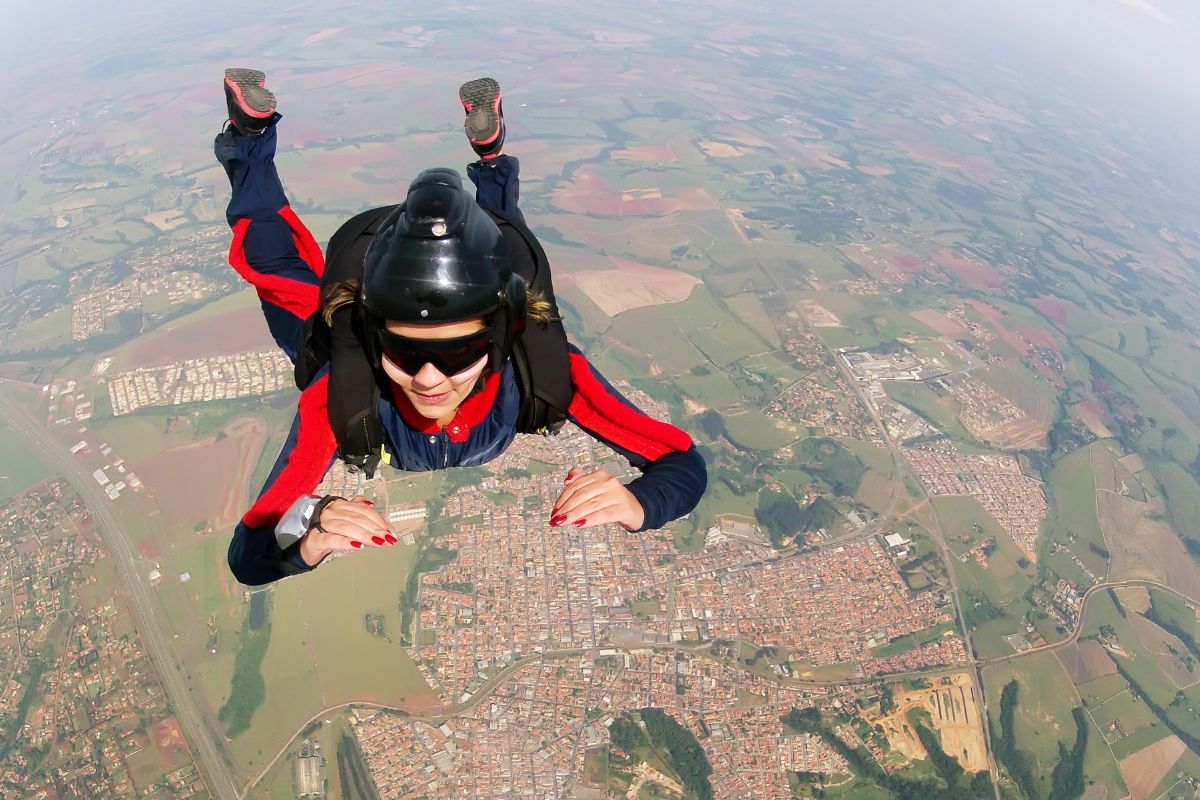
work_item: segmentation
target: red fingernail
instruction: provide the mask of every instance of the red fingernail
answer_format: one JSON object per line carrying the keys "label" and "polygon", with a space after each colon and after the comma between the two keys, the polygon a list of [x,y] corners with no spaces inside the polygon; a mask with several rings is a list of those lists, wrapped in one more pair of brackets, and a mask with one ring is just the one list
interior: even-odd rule
{"label": "red fingernail", "polygon": [[382,546],[385,542],[384,538],[377,536],[372,536],[372,541],[377,545]]}
{"label": "red fingernail", "polygon": [[351,546],[357,549],[363,547],[362,543],[358,541],[351,541]]}
{"label": "red fingernail", "polygon": [[394,545],[399,541],[390,533],[385,536],[385,540],[386,539],[388,543]]}
{"label": "red fingernail", "polygon": [[566,519],[566,515],[558,515],[560,516],[553,517],[550,521],[550,525],[556,527],[562,525]]}
{"label": "red fingernail", "polygon": [[367,505],[374,506],[375,506],[374,502],[373,502],[369,500],[364,500],[364,501]]}
{"label": "red fingernail", "polygon": [[578,520],[573,524],[577,527],[582,527],[586,522],[586,518],[582,518]]}

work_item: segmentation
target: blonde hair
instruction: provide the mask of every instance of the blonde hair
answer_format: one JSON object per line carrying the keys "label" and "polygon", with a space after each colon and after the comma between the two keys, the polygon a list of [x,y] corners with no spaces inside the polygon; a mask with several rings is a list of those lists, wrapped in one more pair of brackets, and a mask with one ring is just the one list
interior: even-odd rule
{"label": "blonde hair", "polygon": [[[331,286],[322,296],[322,316],[327,325],[332,326],[333,315],[340,309],[355,302],[358,294],[358,281],[342,281]],[[526,298],[525,318],[527,322],[547,323],[559,320],[554,314],[550,301],[540,291],[530,290]]]}

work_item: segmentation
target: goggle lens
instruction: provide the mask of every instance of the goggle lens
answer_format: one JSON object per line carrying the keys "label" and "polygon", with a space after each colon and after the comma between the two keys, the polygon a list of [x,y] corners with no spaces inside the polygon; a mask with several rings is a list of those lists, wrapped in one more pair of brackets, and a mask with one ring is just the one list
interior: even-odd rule
{"label": "goggle lens", "polygon": [[427,363],[431,364],[442,374],[449,377],[467,370],[489,353],[493,338],[491,329],[487,328],[467,336],[450,339],[418,339],[402,336],[380,328],[378,334],[381,349],[389,361],[409,375],[414,375]]}

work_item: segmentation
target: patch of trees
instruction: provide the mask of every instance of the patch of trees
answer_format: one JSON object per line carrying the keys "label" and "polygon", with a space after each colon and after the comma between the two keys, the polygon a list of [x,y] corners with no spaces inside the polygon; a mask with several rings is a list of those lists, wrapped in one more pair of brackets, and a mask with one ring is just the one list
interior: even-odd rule
{"label": "patch of trees", "polygon": [[[799,732],[818,736],[829,746],[846,760],[854,774],[865,778],[881,788],[894,800],[986,800],[992,797],[992,786],[989,774],[985,771],[975,773],[968,779],[958,762],[943,751],[935,734],[927,730],[933,750],[927,745],[940,779],[907,777],[896,773],[887,774],[870,753],[862,748],[851,746],[838,737],[823,720],[817,708],[798,709],[793,708],[781,718],[785,725]],[[938,762],[933,755],[936,750],[944,761]],[[948,780],[942,773],[943,768],[954,779]],[[924,726],[918,726],[919,735]]]}
{"label": "patch of trees", "polygon": [[636,712],[641,721],[640,726],[629,714],[618,718],[608,727],[612,747],[631,755],[640,747],[666,748],[673,768],[687,792],[687,796],[711,800],[713,792],[708,776],[712,773],[712,769],[697,739],[689,730],[663,711],[655,708],[642,708]]}
{"label": "patch of trees", "polygon": [[1089,542],[1088,547],[1092,552],[1106,560],[1111,559],[1111,554],[1109,550],[1093,542]]}
{"label": "patch of trees", "polygon": [[699,415],[697,422],[702,432],[711,440],[715,440],[727,436],[727,430],[723,419],[719,413],[712,409],[708,409]]}
{"label": "patch of trees", "polygon": [[17,707],[15,714],[9,718],[8,723],[4,728],[4,735],[0,742],[0,761],[5,758],[20,739],[16,734],[22,729],[29,711],[34,701],[38,696],[38,683],[46,668],[46,661],[39,656],[30,660],[26,676],[27,680],[25,690]]}
{"label": "patch of trees", "polygon": [[965,621],[968,626],[973,628],[989,621],[1006,617],[1005,611],[984,594],[968,590],[967,595],[968,602],[963,610]]}
{"label": "patch of trees", "polygon": [[1051,788],[1048,800],[1074,800],[1082,795],[1085,787],[1084,774],[1084,758],[1088,737],[1088,721],[1081,706],[1076,706],[1072,712],[1077,731],[1074,745],[1069,752],[1063,742],[1058,741],[1059,761],[1052,773],[1051,780]]}
{"label": "patch of trees", "polygon": [[642,733],[637,724],[624,715],[616,719],[609,728],[611,744],[618,749],[631,755],[642,741]]}
{"label": "patch of trees", "polygon": [[835,494],[843,496],[853,495],[857,490],[866,471],[865,465],[854,453],[833,440],[824,438],[805,439],[797,445],[797,459],[805,470],[819,477],[827,483]]}
{"label": "patch of trees", "polygon": [[889,714],[897,708],[893,686],[887,683],[882,689],[880,695],[880,715],[885,716]]}
{"label": "patch of trees", "polygon": [[999,737],[993,744],[997,759],[1005,767],[1020,791],[1025,797],[1033,799],[1038,797],[1032,757],[1017,747],[1015,728],[1015,712],[1019,699],[1019,682],[1014,678],[1002,690],[999,715],[1000,729]]}
{"label": "patch of trees", "polygon": [[638,712],[644,723],[650,741],[666,746],[681,782],[690,795],[703,800],[712,800],[713,790],[708,777],[712,773],[712,769],[698,741],[690,731],[660,709],[644,708]]}
{"label": "patch of trees", "polygon": [[1115,591],[1111,586],[1106,590],[1114,606],[1122,618],[1126,618],[1127,615],[1123,605]]}
{"label": "patch of trees", "polygon": [[342,797],[348,800],[379,800],[374,783],[356,742],[349,734],[343,734],[338,743],[337,756],[339,779]]}
{"label": "patch of trees", "polygon": [[269,619],[264,619],[258,628],[251,627],[249,619],[242,626],[239,647],[235,657],[234,673],[231,680],[231,694],[218,712],[218,719],[225,728],[226,734],[231,740],[249,729],[251,719],[265,698],[265,682],[261,672],[261,666],[269,643],[271,627]]}
{"label": "patch of trees", "polygon": [[836,508],[822,496],[805,508],[801,508],[792,496],[781,492],[766,491],[760,493],[755,515],[756,520],[767,529],[773,546],[780,547],[784,540],[798,533],[830,527],[840,519],[840,515]]}
{"label": "patch of trees", "polygon": [[948,755],[941,746],[940,739],[936,733],[921,723],[915,727],[918,738],[924,747],[937,774],[950,786],[956,785],[965,773],[957,759]]}

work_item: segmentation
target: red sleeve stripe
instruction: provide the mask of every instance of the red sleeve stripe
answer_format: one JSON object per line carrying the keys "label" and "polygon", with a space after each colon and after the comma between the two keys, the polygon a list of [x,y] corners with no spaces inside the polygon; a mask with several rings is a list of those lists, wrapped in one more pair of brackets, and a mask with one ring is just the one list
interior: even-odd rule
{"label": "red sleeve stripe", "polygon": [[244,250],[245,237],[252,220],[242,218],[235,224],[229,255],[229,263],[241,277],[256,288],[260,298],[264,301],[288,311],[301,319],[306,319],[318,308],[319,286],[278,276],[261,273],[253,269],[247,261]]}
{"label": "red sleeve stripe", "polygon": [[242,519],[249,528],[274,526],[300,495],[313,492],[324,476],[336,451],[336,440],[328,423],[327,408],[328,374],[302,392],[299,404],[299,421],[296,443],[287,456],[286,464],[271,485],[258,499]]}
{"label": "red sleeve stripe", "polygon": [[293,238],[300,256],[319,278],[323,276],[324,266],[324,258],[322,250],[311,233],[295,213],[290,206],[285,205],[278,212],[279,217],[283,219],[293,231]]}
{"label": "red sleeve stripe", "polygon": [[692,446],[692,439],[688,434],[672,425],[658,421],[631,407],[610,392],[593,373],[590,365],[582,355],[572,352],[569,357],[574,393],[568,412],[579,425],[613,443],[653,461],[673,451],[685,451]]}

